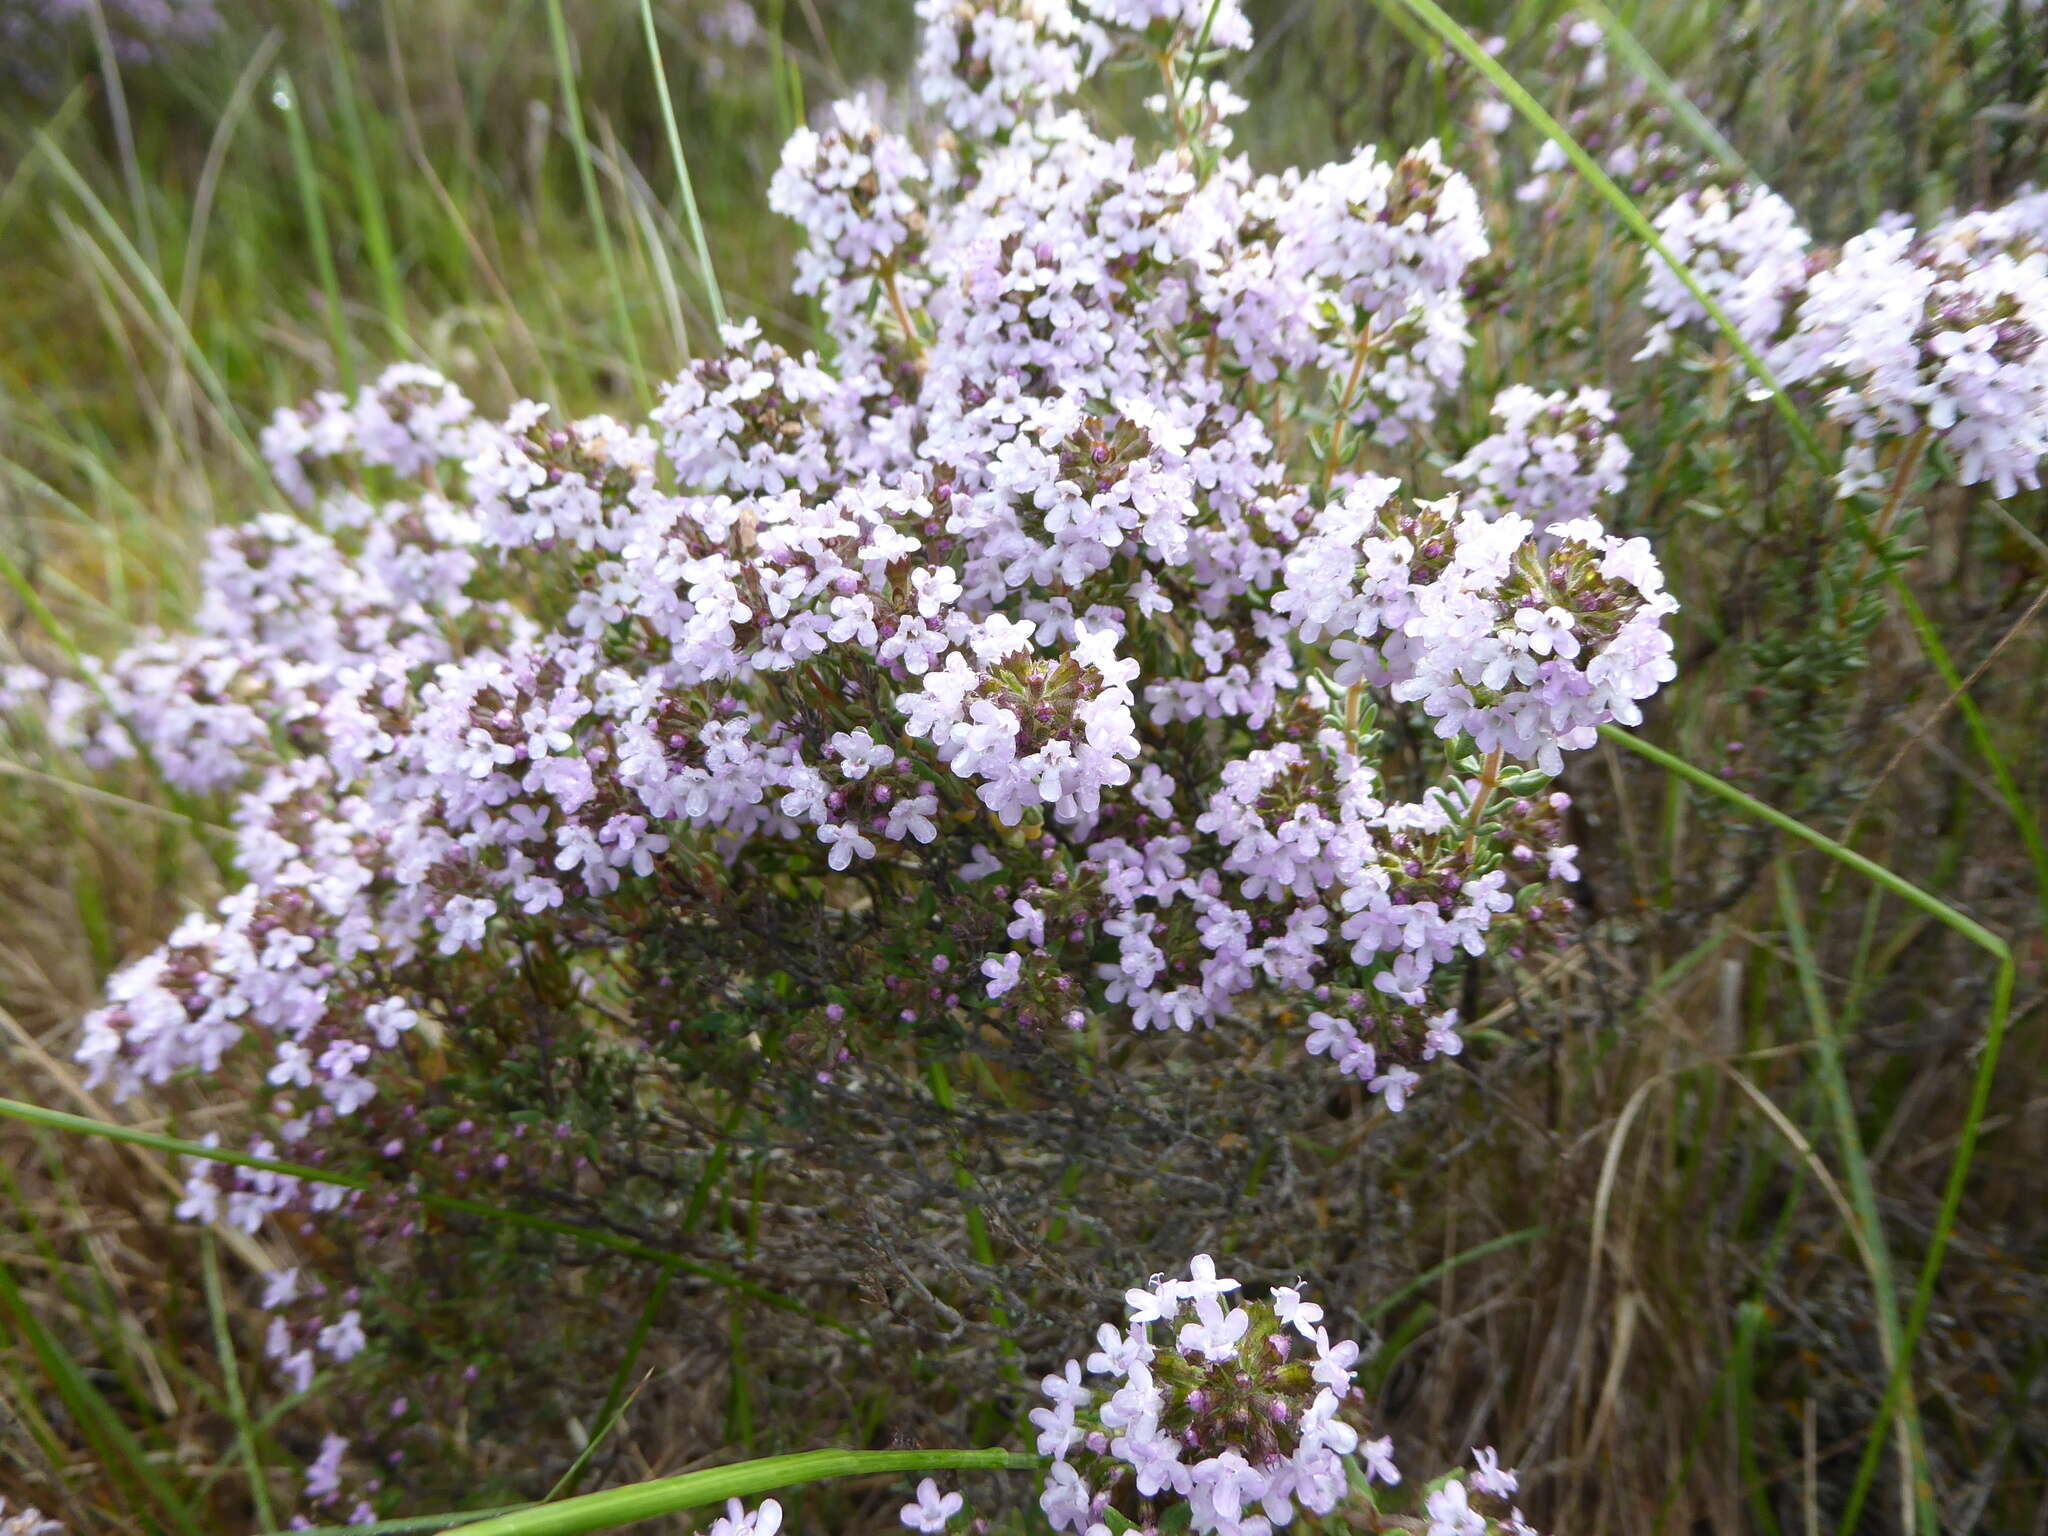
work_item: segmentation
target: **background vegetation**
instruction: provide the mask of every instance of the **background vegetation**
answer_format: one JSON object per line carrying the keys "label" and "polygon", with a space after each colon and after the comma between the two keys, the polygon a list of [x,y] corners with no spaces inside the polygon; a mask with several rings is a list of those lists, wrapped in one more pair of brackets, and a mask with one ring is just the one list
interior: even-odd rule
{"label": "background vegetation", "polygon": [[[1681,678],[1657,699],[1648,734],[1955,904],[2014,945],[2020,984],[1988,1102],[1972,1099],[1993,983],[1986,957],[1929,917],[1609,745],[1573,766],[1586,858],[1587,943],[1550,965],[1489,976],[1473,1011],[1496,1046],[1391,1122],[1265,1062],[1199,1175],[1244,1191],[1204,1240],[1240,1253],[1239,1272],[1301,1271],[1367,1344],[1379,1410],[1420,1466],[1493,1438],[1524,1468],[1533,1513],[1561,1530],[1809,1530],[1842,1519],[1886,1391],[1888,1336],[1932,1244],[1948,1244],[1910,1373],[1942,1528],[2048,1531],[2048,1125],[2042,1009],[2044,903],[2012,804],[2044,814],[2048,728],[2048,502],[1945,487],[1908,515],[1898,571],[1949,650],[2015,783],[2003,791],[1875,564],[1730,358],[1637,363],[1639,245],[1608,208],[1562,177],[1543,201],[1513,200],[1538,143],[1524,127],[1486,143],[1461,127],[1471,80],[1398,5],[1280,0],[1258,6],[1244,149],[1273,166],[1434,135],[1504,210],[1486,334],[1466,412],[1392,469],[1423,482],[1476,436],[1494,385],[1610,383],[1636,460],[1616,522],[1654,537],[1681,601]],[[411,355],[445,370],[494,410],[523,395],[626,414],[710,337],[703,278],[668,154],[637,4],[592,0],[565,7],[579,131],[571,126],[548,0],[278,1],[153,64],[109,69],[83,33],[71,65],[0,89],[0,662],[104,650],[189,611],[203,533],[272,502],[247,446],[271,407]],[[1012,1443],[1004,1330],[1037,1368],[1077,1338],[1068,1305],[1098,1267],[1138,1277],[1189,1248],[1166,1186],[1126,1183],[1087,1210],[1088,1265],[1075,1269],[1043,1188],[1004,1182],[1019,1143],[983,1122],[959,1146],[1003,1250],[1043,1253],[1054,1279],[989,1299],[963,1239],[955,1291],[906,1300],[883,1234],[860,1233],[830,1179],[849,1142],[821,1139],[810,1175],[743,1145],[709,1165],[678,1241],[782,1289],[815,1283],[866,1345],[639,1265],[506,1262],[498,1286],[545,1286],[568,1331],[536,1342],[524,1296],[498,1291],[502,1386],[488,1420],[449,1427],[460,1456],[420,1480],[421,1509],[539,1497],[574,1467],[587,1487],[811,1444]],[[254,1272],[290,1250],[292,1233],[232,1240],[170,1221],[175,1161],[154,1150],[0,1123],[0,1488],[90,1532],[262,1530],[342,1400],[292,1404],[260,1371]],[[2048,165],[2048,13],[2017,0],[1664,0],[1617,9],[1637,40],[1822,238],[2009,194]],[[0,1095],[188,1137],[232,1125],[190,1091],[112,1108],[80,1088],[74,1027],[111,967],[149,947],[221,878],[215,809],[170,798],[142,770],[97,776],[19,736],[0,757]],[[751,31],[717,0],[678,0],[656,17],[724,304],[800,344],[811,321],[786,289],[793,234],[765,212],[763,189],[783,138],[815,102],[902,76],[912,42],[907,5],[761,0]],[[1562,4],[1454,6],[1560,115],[1577,105],[1552,48]],[[897,1483],[847,1483],[793,1519],[831,1530],[891,1523]],[[941,1359],[988,1380],[997,1406],[979,1414],[924,1388]],[[1872,1531],[1913,1519],[1889,1457],[1859,1518]],[[1310,1105],[1326,1122],[1313,1138],[1262,1140],[1261,1125]],[[1315,1213],[1316,1241],[1283,1238],[1273,1210]],[[942,1179],[902,1184],[904,1207],[958,1197]],[[1943,1203],[1950,1167],[1976,1136],[1960,1209]]]}

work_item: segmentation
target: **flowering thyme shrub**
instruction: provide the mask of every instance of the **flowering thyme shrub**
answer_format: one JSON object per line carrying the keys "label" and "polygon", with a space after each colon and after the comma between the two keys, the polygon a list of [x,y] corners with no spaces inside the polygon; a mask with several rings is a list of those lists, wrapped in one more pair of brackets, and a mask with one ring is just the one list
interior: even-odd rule
{"label": "flowering thyme shrub", "polygon": [[[262,446],[300,517],[272,510],[213,538],[195,634],[153,639],[47,693],[51,731],[95,761],[142,753],[179,789],[232,795],[241,888],[115,978],[78,1054],[117,1098],[194,1071],[250,1089],[255,1152],[373,1178],[367,1192],[218,1163],[194,1168],[180,1213],[252,1229],[277,1216],[335,1257],[330,1277],[274,1276],[268,1357],[302,1391],[321,1370],[429,1350],[442,1367],[360,1407],[379,1458],[476,1384],[446,1332],[482,1321],[365,1299],[408,1273],[462,1277],[449,1295],[533,1282],[526,1255],[471,1243],[417,1203],[424,1189],[547,1207],[635,1232],[697,1220],[705,1157],[735,1124],[695,1084],[778,1085],[763,1119],[820,1101],[884,1126],[925,1065],[966,1053],[1014,1073],[1000,1104],[1027,1139],[1033,1093],[1099,1093],[1105,1039],[1140,1083],[1174,1058],[1123,1035],[1275,1034],[1398,1112],[1438,1058],[1459,1055],[1464,965],[1567,941],[1575,852],[1554,775],[1672,676],[1669,597],[1647,542],[1610,535],[1590,513],[1627,464],[1602,393],[1502,395],[1503,426],[1453,469],[1469,498],[1417,498],[1375,468],[1426,430],[1463,375],[1469,274],[1489,245],[1473,189],[1433,145],[1266,175],[1228,152],[1241,99],[1182,70],[1209,10],[1213,48],[1249,46],[1236,6],[928,4],[919,94],[944,127],[913,138],[853,101],[790,140],[768,198],[807,235],[796,283],[823,315],[828,354],[790,353],[744,322],[666,388],[648,420],[562,419],[531,401],[489,421],[449,382],[412,365],[275,417]],[[1163,67],[1159,144],[1101,138],[1068,97],[1112,57],[1149,52]],[[1304,1508],[1329,1509],[1325,1459],[1351,1431],[1309,1399],[1285,1428]],[[308,1473],[316,1503],[378,1494],[334,1434]]]}

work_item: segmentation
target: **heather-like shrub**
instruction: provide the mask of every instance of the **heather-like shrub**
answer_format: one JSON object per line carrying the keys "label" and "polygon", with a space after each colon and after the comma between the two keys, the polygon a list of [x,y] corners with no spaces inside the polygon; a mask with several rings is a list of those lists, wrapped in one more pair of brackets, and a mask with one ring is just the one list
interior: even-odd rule
{"label": "heather-like shrub", "polygon": [[[919,95],[938,122],[914,135],[856,100],[791,138],[768,200],[806,233],[795,288],[816,302],[829,346],[795,354],[744,321],[666,388],[647,420],[562,419],[536,402],[489,421],[450,382],[413,365],[276,415],[262,446],[297,515],[271,509],[213,538],[195,632],[149,639],[77,680],[8,679],[16,699],[44,696],[52,734],[96,763],[142,754],[178,789],[231,796],[241,887],[115,978],[78,1054],[117,1098],[194,1072],[247,1095],[253,1121],[221,1139],[368,1182],[362,1189],[216,1162],[192,1169],[181,1215],[302,1235],[309,1264],[271,1277],[267,1358],[296,1391],[341,1368],[356,1432],[324,1437],[305,1484],[314,1503],[372,1510],[415,1446],[518,1384],[477,1379],[480,1358],[579,1348],[578,1333],[466,1303],[560,1273],[552,1240],[489,1242],[423,1194],[511,1204],[666,1246],[688,1241],[731,1148],[818,1222],[784,1247],[755,1231],[716,1255],[782,1291],[844,1282],[820,1253],[860,1251],[943,1318],[976,1297],[907,1237],[932,1198],[922,1164],[955,1105],[949,1063],[975,1077],[983,1159],[950,1152],[956,1177],[1025,1178],[1053,1211],[1063,1168],[1138,1160],[1200,1210],[1277,1093],[1363,1095],[1397,1112],[1464,1043],[1459,1002],[1471,960],[1568,943],[1575,850],[1556,774],[1672,676],[1669,597],[1647,542],[1610,534],[1592,514],[1627,464],[1602,393],[1502,395],[1504,427],[1451,470],[1469,497],[1419,498],[1379,470],[1430,426],[1464,373],[1468,276],[1489,245],[1475,192],[1435,145],[1268,174],[1229,152],[1241,99],[1187,70],[1211,9],[1210,48],[1249,46],[1237,7],[1005,3],[927,6]],[[1111,58],[1151,52],[1164,72],[1157,144],[1101,137],[1072,94]],[[1297,1456],[1353,1433],[1308,1400],[1286,1431]],[[1204,1529],[1234,1529],[1244,1481],[1194,1497]],[[1300,1472],[1303,1507],[1326,1512],[1327,1469]],[[568,1286],[553,1304],[601,1318],[608,1303]],[[1011,1295],[990,1317],[1042,1335]],[[1268,1352],[1301,1313],[1256,1322]]]}

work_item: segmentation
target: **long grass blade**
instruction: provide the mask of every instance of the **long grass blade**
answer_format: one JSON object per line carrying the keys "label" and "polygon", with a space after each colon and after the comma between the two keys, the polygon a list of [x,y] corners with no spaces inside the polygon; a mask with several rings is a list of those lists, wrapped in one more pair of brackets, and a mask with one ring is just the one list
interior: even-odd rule
{"label": "long grass blade", "polygon": [[572,1536],[618,1528],[639,1521],[835,1478],[875,1474],[953,1470],[1027,1470],[1042,1466],[1041,1458],[996,1449],[881,1451],[825,1450],[770,1457],[604,1491],[501,1516],[464,1528],[474,1536]]}
{"label": "long grass blade", "polygon": [[666,212],[624,151],[608,124],[600,120],[605,147],[601,165],[632,219],[639,238],[635,249],[640,253],[644,269],[651,273],[666,312],[677,358],[690,356],[690,344],[683,316],[681,293],[669,257],[668,242],[663,236],[656,218],[657,209],[666,217]]}
{"label": "long grass blade", "polygon": [[[38,142],[18,162],[0,185],[0,235],[4,233],[16,209],[22,205],[35,181],[42,157],[41,146]],[[60,139],[80,114],[89,98],[88,86],[83,81],[64,98],[42,132],[52,141]]]}
{"label": "long grass blade", "polygon": [[221,1280],[217,1250],[211,1231],[201,1236],[202,1280],[221,1370],[225,1396],[234,1428],[252,1503],[258,1519],[265,1528],[277,1524],[269,1495],[266,1470],[260,1457],[242,1385],[239,1364],[229,1324]]}
{"label": "long grass blade", "polygon": [[39,129],[34,138],[45,159],[86,210],[169,335],[184,354],[218,412],[223,429],[242,460],[263,483],[270,484],[268,467],[241,423],[223,382],[176,308],[153,269],[121,229],[101,199],[56,143]]}
{"label": "long grass blade", "polygon": [[[1892,892],[1986,951],[1996,962],[1991,1001],[1977,1070],[1928,1249],[1917,1280],[1913,1298],[1875,1423],[1888,1423],[1898,1411],[1908,1386],[1908,1370],[1928,1313],[1946,1249],[1953,1233],[1987,1108],[2010,1015],[2017,970],[2009,944],[1976,921],[1884,867],[1715,776],[1625,731],[1605,725],[1601,734],[1760,819],[1804,841]],[[1854,1530],[1882,1449],[1882,1438],[1873,1436],[1866,1446],[1840,1527],[1844,1534]],[[1916,1488],[1922,1523],[1934,1530],[1931,1488]]]}
{"label": "long grass blade", "polygon": [[561,0],[547,0],[550,31],[568,129],[586,207],[611,291],[619,336],[638,394],[649,404],[648,382],[640,357],[630,307],[609,230],[607,214],[597,184],[590,145],[585,130],[575,62]]}
{"label": "long grass blade", "polygon": [[532,1508],[533,1504],[514,1504],[471,1511],[407,1517],[356,1525],[294,1528],[291,1532],[267,1531],[261,1536],[415,1536],[473,1525],[483,1520]]}
{"label": "long grass blade", "polygon": [[722,331],[728,320],[696,199],[687,158],[683,148],[654,19],[651,0],[640,0],[640,13],[670,155],[676,171],[686,222],[689,229],[714,326]]}
{"label": "long grass blade", "polygon": [[[1909,1534],[1913,1527],[1912,1489],[1926,1478],[1926,1454],[1917,1411],[1910,1388],[1910,1361],[1901,1352],[1901,1328],[1891,1260],[1851,1094],[1842,1064],[1841,1047],[1820,982],[1818,965],[1788,861],[1781,856],[1776,863],[1777,896],[1801,995],[1813,1027],[1816,1049],[1812,1052],[1834,1123],[1850,1199],[1864,1239],[1858,1246],[1868,1270],[1877,1309],[1877,1323],[1888,1369],[1905,1368],[1909,1385],[1898,1416],[1902,1481],[1907,1496],[1902,1514]],[[1882,1419],[1873,1428],[1873,1436],[1881,1441],[1886,1431]]]}
{"label": "long grass blade", "polygon": [[572,1495],[586,1472],[597,1450],[616,1425],[626,1406],[627,1384],[643,1350],[654,1319],[666,1297],[675,1271],[673,1265],[664,1265],[637,1322],[626,1351],[615,1372],[595,1427],[572,1464],[551,1489],[542,1502],[549,1503]]}
{"label": "long grass blade", "polygon": [[[957,1144],[950,1153],[956,1189],[962,1194],[965,1210],[965,1223],[971,1250],[977,1262],[992,1272],[996,1269],[996,1257],[984,1213],[973,1198],[974,1178]],[[1005,1374],[1017,1375],[1016,1346],[1010,1335],[1010,1320],[1006,1309],[997,1302],[991,1302],[990,1319],[999,1333],[999,1348],[1006,1361]],[[939,1108],[949,1116],[958,1112],[954,1092],[943,1063],[935,1059],[928,1066],[928,1081]]]}
{"label": "long grass blade", "polygon": [[264,35],[237,77],[214,128],[197,185],[188,222],[184,257],[181,267],[177,312],[189,327],[192,318],[203,268],[203,257],[215,195],[231,144],[254,96],[257,83],[282,44],[283,33],[275,28]]}
{"label": "long grass blade", "polygon": [[272,101],[285,118],[289,145],[308,237],[325,302],[325,317],[338,380],[345,393],[355,393],[355,368],[346,325],[339,280],[326,221],[321,183],[313,159],[301,104],[288,73],[281,69],[274,78]]}
{"label": "long grass blade", "polygon": [[371,161],[369,144],[358,96],[352,51],[342,30],[339,7],[331,4],[318,6],[329,54],[330,74],[349,158],[364,244],[386,322],[393,339],[402,343],[405,335],[405,313],[395,254],[382,196]]}
{"label": "long grass blade", "polygon": [[1482,1258],[1544,1237],[1551,1230],[1547,1224],[1540,1224],[1501,1235],[1460,1252],[1425,1271],[1360,1315],[1359,1328],[1365,1328],[1451,1271]]}
{"label": "long grass blade", "polygon": [[147,1495],[165,1524],[186,1536],[207,1536],[193,1512],[160,1472],[130,1430],[62,1344],[30,1310],[8,1267],[0,1262],[0,1313],[6,1316],[10,1330],[27,1343],[70,1413],[102,1447],[109,1461],[117,1463]]}
{"label": "long grass blade", "polygon": [[160,259],[127,104],[125,86],[118,56],[102,0],[89,0],[89,18],[106,92],[108,109],[124,181],[130,203],[136,241],[153,269],[160,269]]}

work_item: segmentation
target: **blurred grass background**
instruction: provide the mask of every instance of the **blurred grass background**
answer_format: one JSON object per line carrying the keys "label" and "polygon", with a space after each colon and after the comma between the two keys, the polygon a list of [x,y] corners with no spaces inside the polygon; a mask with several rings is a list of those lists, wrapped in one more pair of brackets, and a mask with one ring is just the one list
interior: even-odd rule
{"label": "blurred grass background", "polygon": [[[1900,1271],[1916,1268],[1962,1123],[1987,983],[1972,953],[1821,864],[1791,860],[1719,809],[1603,748],[1574,770],[1597,893],[1588,947],[1488,1017],[1548,1046],[1543,1071],[1472,1084],[1385,1134],[1386,1180],[1348,1208],[1375,1287],[1338,1304],[1374,1328],[1371,1380],[1415,1465],[1453,1459],[1497,1422],[1531,1459],[1533,1510],[1576,1531],[1815,1530],[1838,1511],[1884,1382],[1873,1274],[1850,1240],[1837,1185],[1863,1166]],[[713,332],[634,0],[562,0],[581,149],[544,0],[277,0],[239,9],[213,41],[116,67],[84,35],[43,79],[0,83],[0,663],[106,650],[190,612],[204,531],[276,501],[247,449],[270,408],[410,357],[433,363],[495,410],[522,396],[628,415]],[[1637,249],[1581,191],[1533,208],[1507,196],[1536,145],[1519,127],[1498,147],[1462,141],[1455,72],[1415,23],[1365,0],[1270,0],[1252,6],[1260,45],[1232,70],[1254,102],[1242,148],[1269,167],[1439,134],[1511,220],[1465,406],[1407,471],[1421,477],[1477,435],[1494,384],[1613,384],[1637,458],[1617,522],[1654,535],[1686,609],[1681,680],[1657,699],[1652,732],[2012,935],[2024,962],[2013,1035],[1915,1378],[1947,1528],[2048,1532],[2048,1129],[2041,1043],[2042,940],[2024,856],[1938,685],[1895,618],[1835,623],[1844,541],[1829,504],[1725,363],[1635,365]],[[172,1225],[166,1158],[0,1125],[0,1488],[91,1531],[262,1529],[265,1500],[291,1508],[294,1405],[263,1397],[247,1255]],[[2048,11],[2020,0],[1664,0],[1616,7],[1620,18],[1823,238],[1842,238],[1891,208],[1926,216],[2040,180],[2048,154]],[[111,967],[146,950],[221,880],[218,807],[174,804],[140,770],[94,776],[16,732],[0,756],[0,1093],[110,1118],[68,1066],[74,1029]],[[727,309],[800,343],[810,318],[786,290],[793,232],[765,212],[764,185],[786,133],[822,100],[903,78],[914,42],[907,4],[860,0],[668,0],[653,9],[701,217]],[[1950,488],[1925,507],[1911,573],[2035,806],[2048,730],[2038,494],[2004,509]],[[708,1458],[735,1422],[721,1365],[682,1339],[646,1358],[702,1396],[701,1412],[634,1426],[609,1472],[643,1477]],[[1509,60],[1542,100],[1562,99],[1550,44],[1565,4],[1467,1],[1459,18],[1510,39]],[[195,1136],[226,1121],[185,1091],[120,1110],[127,1121]],[[574,1455],[587,1429],[537,1409],[504,1456]],[[1905,1521],[1889,1458],[1863,1527]],[[1853,1091],[1848,1138],[1824,1090],[1833,1058]],[[832,1516],[857,1525],[889,1505],[886,1489]]]}

